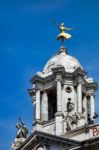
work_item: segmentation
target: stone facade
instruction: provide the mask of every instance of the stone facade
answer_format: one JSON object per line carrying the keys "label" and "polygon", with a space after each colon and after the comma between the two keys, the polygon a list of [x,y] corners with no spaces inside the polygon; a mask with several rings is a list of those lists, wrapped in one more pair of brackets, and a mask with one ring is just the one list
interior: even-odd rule
{"label": "stone facade", "polygon": [[67,50],[62,46],[59,50],[58,54],[50,59],[45,66],[42,72],[38,72],[34,75],[30,81],[32,84],[32,89],[27,89],[32,99],[33,106],[35,118],[33,121],[33,127],[31,135],[18,147],[18,150],[75,150],[81,150],[81,149],[85,150],[89,148],[93,149],[97,149],[99,146],[98,138],[99,130],[99,124],[95,124],[96,113],[95,112],[94,103],[95,93],[97,89],[97,83],[87,76],[83,68],[77,59],[67,54]]}
{"label": "stone facade", "polygon": [[35,101],[35,117],[33,131],[35,130],[42,131],[53,134],[62,136],[68,132],[75,129],[95,122],[94,115],[95,117],[94,102],[94,98],[95,92],[97,88],[97,83],[95,82],[91,79],[86,76],[86,72],[85,72],[80,64],[77,59],[68,55],[65,48],[61,47],[58,54],[49,60],[45,66],[43,72],[39,72],[31,79],[31,83],[34,85],[33,88],[29,89],[29,93],[32,98],[34,104]]}

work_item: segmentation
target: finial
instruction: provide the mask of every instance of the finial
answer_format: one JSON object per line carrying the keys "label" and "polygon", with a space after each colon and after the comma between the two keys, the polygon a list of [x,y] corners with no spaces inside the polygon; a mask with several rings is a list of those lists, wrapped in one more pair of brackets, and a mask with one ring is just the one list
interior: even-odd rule
{"label": "finial", "polygon": [[72,30],[72,28],[68,28],[64,26],[64,23],[62,23],[59,25],[58,26],[60,30],[60,34],[57,36],[57,40],[61,40],[63,45],[64,41],[64,39],[68,40],[69,39],[73,36],[72,35],[64,32],[66,31],[64,30],[70,31],[68,30]]}
{"label": "finial", "polygon": [[67,54],[68,56],[68,49],[65,48],[63,44],[59,49],[59,54],[63,52]]}

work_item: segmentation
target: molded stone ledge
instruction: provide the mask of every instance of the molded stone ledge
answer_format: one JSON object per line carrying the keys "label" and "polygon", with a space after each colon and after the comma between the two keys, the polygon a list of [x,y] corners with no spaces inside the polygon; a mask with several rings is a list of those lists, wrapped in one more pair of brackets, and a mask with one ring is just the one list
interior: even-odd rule
{"label": "molded stone ledge", "polygon": [[32,125],[34,125],[38,124],[42,125],[42,121],[40,120],[35,120]]}
{"label": "molded stone ledge", "polygon": [[65,72],[65,68],[64,67],[59,65],[60,66],[55,67],[57,68],[52,68],[52,72],[55,74],[57,73],[61,73],[64,74]]}
{"label": "molded stone ledge", "polygon": [[42,125],[46,126],[51,124],[54,123],[55,123],[55,119],[51,119],[53,120],[43,121],[42,120]]}
{"label": "molded stone ledge", "polygon": [[55,119],[51,119],[53,120],[43,121],[39,120],[35,120],[32,125],[40,124],[41,125],[45,125],[43,126],[48,125],[49,125],[53,123],[55,123]]}
{"label": "molded stone ledge", "polygon": [[55,117],[59,116],[63,116],[63,114],[60,110],[59,112],[56,112]]}
{"label": "molded stone ledge", "polygon": [[79,67],[80,68],[77,68],[74,72],[74,76],[80,75],[81,76],[85,76],[87,74],[83,69]]}

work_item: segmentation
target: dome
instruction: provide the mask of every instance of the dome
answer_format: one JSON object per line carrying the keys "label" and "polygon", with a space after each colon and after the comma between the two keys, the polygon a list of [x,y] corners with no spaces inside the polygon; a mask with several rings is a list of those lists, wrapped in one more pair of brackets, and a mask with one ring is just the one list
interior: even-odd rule
{"label": "dome", "polygon": [[75,70],[76,69],[80,67],[82,70],[82,67],[79,62],[76,58],[71,56],[67,54],[66,49],[62,48],[61,47],[59,54],[56,55],[49,60],[45,66],[43,70],[44,73],[47,74],[45,73],[50,73],[52,69],[52,68],[56,68],[58,66],[63,66],[64,67],[66,72],[71,73],[73,73]]}

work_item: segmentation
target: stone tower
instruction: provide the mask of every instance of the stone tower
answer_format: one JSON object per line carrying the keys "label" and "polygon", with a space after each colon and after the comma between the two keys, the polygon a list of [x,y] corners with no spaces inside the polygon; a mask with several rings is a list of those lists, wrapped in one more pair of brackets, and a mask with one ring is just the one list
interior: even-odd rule
{"label": "stone tower", "polygon": [[49,133],[56,135],[63,135],[67,132],[89,124],[95,123],[94,97],[96,89],[97,89],[97,83],[92,80],[94,79],[86,77],[86,72],[85,72],[77,59],[67,54],[67,50],[62,46],[59,50],[58,54],[50,59],[46,64],[42,72],[37,72],[37,73],[31,80],[32,85],[33,85],[31,89],[28,90],[32,98],[33,105],[35,112],[35,119],[33,123],[34,126],[32,131],[37,130]]}
{"label": "stone tower", "polygon": [[[97,116],[95,112],[94,104],[95,92],[97,89],[97,83],[93,79],[88,77],[82,66],[76,58],[69,55],[66,48],[64,46],[61,46],[56,55],[49,59],[45,65],[43,71],[38,72],[34,75],[30,81],[32,83],[32,87],[28,91],[32,99],[34,114],[33,127],[31,135],[26,139],[27,132],[26,127],[20,125],[20,135],[24,132],[24,137],[20,136],[18,140],[19,144],[18,148],[13,148],[13,150],[71,150],[87,150],[88,148],[92,148],[92,150],[96,150],[99,146],[99,124],[94,123]],[[57,39],[62,40],[62,45],[64,40],[71,38],[71,35],[64,32],[65,30],[69,30],[69,28],[65,28],[63,22],[60,26],[61,33],[57,36]],[[20,137],[23,138],[23,142],[20,143]],[[87,144],[90,142],[90,145]]]}

